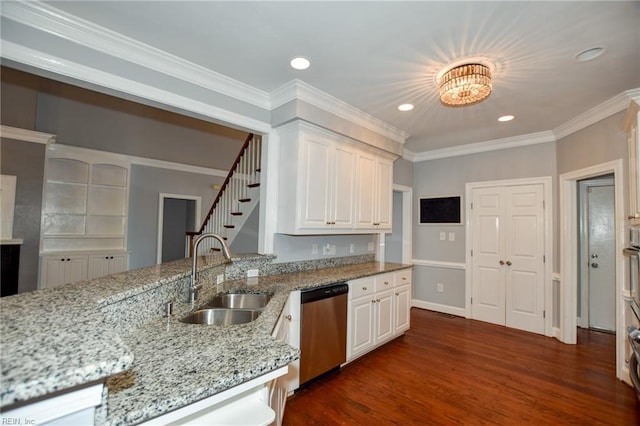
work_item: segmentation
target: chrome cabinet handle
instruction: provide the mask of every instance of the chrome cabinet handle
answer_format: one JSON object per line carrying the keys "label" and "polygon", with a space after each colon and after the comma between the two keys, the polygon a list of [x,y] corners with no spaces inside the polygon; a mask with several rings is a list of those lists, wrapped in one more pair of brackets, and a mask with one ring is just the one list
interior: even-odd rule
{"label": "chrome cabinet handle", "polygon": [[598,266],[600,265],[596,262],[592,262],[594,263],[591,263],[591,267],[596,268],[600,267]]}
{"label": "chrome cabinet handle", "polygon": [[509,267],[510,265],[511,267],[512,263],[511,261],[507,261],[506,263]]}
{"label": "chrome cabinet handle", "polygon": [[367,289],[366,285],[365,287],[364,285],[362,288],[363,291],[366,291]]}
{"label": "chrome cabinet handle", "polygon": [[387,281],[384,282],[385,285],[389,285],[389,282]]}
{"label": "chrome cabinet handle", "polygon": [[292,320],[292,315],[290,314],[285,317],[285,318],[290,321]]}
{"label": "chrome cabinet handle", "polygon": [[504,260],[500,260],[499,263],[500,265],[504,265],[505,264]]}
{"label": "chrome cabinet handle", "polygon": [[376,302],[379,303],[380,301],[380,299],[376,299]]}
{"label": "chrome cabinet handle", "polygon": [[371,301],[372,305],[373,304],[377,302],[374,300]]}

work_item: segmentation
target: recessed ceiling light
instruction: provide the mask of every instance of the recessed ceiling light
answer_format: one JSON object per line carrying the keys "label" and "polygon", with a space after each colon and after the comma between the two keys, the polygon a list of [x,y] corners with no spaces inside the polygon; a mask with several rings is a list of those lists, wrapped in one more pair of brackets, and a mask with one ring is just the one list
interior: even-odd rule
{"label": "recessed ceiling light", "polygon": [[294,57],[290,62],[291,67],[297,70],[306,70],[310,65],[310,60],[304,57]]}
{"label": "recessed ceiling light", "polygon": [[512,115],[505,115],[498,118],[498,121],[503,122],[507,122],[513,120],[515,117]]}
{"label": "recessed ceiling light", "polygon": [[575,59],[579,62],[584,62],[592,60],[598,57],[604,53],[604,47],[593,47],[580,52],[575,55]]}
{"label": "recessed ceiling light", "polygon": [[398,110],[403,111],[410,111],[414,109],[414,105],[407,103],[406,104],[402,104],[398,106]]}

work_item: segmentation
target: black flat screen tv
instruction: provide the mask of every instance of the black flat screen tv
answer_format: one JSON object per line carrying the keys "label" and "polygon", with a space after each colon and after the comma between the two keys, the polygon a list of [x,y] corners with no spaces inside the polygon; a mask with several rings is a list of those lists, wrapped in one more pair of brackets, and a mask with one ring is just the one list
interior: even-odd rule
{"label": "black flat screen tv", "polygon": [[420,198],[420,204],[419,219],[421,224],[462,224],[461,201],[461,196],[449,196],[447,197],[440,197]]}

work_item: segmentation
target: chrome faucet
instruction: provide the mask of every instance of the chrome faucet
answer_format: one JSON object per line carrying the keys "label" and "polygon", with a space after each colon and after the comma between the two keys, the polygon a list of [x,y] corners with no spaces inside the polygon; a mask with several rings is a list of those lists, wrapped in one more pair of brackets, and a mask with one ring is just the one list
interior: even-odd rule
{"label": "chrome faucet", "polygon": [[197,264],[198,252],[198,248],[201,241],[207,238],[214,238],[221,243],[223,256],[228,260],[231,260],[231,252],[224,238],[216,234],[210,233],[200,235],[194,242],[193,251],[191,279],[188,289],[189,293],[188,298],[189,303],[194,304],[197,298],[196,295],[198,290],[202,288],[202,285],[197,285],[198,277]]}

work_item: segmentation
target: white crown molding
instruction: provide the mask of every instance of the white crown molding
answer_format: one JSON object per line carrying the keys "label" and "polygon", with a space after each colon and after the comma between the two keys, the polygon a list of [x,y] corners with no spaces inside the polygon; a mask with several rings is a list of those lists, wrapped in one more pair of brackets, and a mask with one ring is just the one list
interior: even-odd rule
{"label": "white crown molding", "polygon": [[552,142],[556,140],[553,132],[549,131],[540,132],[505,138],[458,146],[417,153],[413,154],[414,162],[425,161],[465,155],[492,151],[523,146]]}
{"label": "white crown molding", "polygon": [[412,151],[405,148],[404,147],[402,158],[406,160],[411,162],[415,162],[416,160],[415,158],[417,154]]}
{"label": "white crown molding", "polygon": [[36,131],[13,127],[4,125],[0,125],[0,137],[10,139],[21,141],[45,144],[55,143],[56,135]]}
{"label": "white crown molding", "polygon": [[567,136],[585,128],[614,114],[624,110],[629,106],[629,102],[636,97],[640,97],[640,89],[633,89],[621,93],[592,108],[580,115],[572,119],[553,129],[553,132],[557,140],[561,139]]}
{"label": "white crown molding", "polygon": [[9,19],[68,40],[106,54],[199,86],[268,110],[271,104],[268,93],[191,62],[105,28],[38,1],[28,2],[3,2],[2,15]]}
{"label": "white crown molding", "polygon": [[259,133],[268,133],[271,128],[270,123],[256,120],[234,112],[227,110],[162,89],[105,72],[101,70],[83,65],[28,48],[2,39],[0,47],[3,58],[50,72],[82,81],[101,87],[129,94],[161,104],[188,111],[242,128],[246,128]]}
{"label": "white crown molding", "polygon": [[387,123],[369,114],[298,79],[294,79],[277,89],[271,92],[271,107],[274,109],[296,99],[306,102],[312,105],[336,115],[344,119],[391,139],[396,142],[403,144],[410,135],[406,132]]}
{"label": "white crown molding", "polygon": [[167,161],[148,158],[133,156],[126,156],[129,158],[132,165],[136,165],[157,168],[186,172],[197,174],[214,176],[223,178],[227,176],[228,171],[184,164]]}
{"label": "white crown molding", "polygon": [[639,104],[640,104],[640,88],[638,88],[634,89],[628,90],[625,92],[629,98],[630,99]]}

